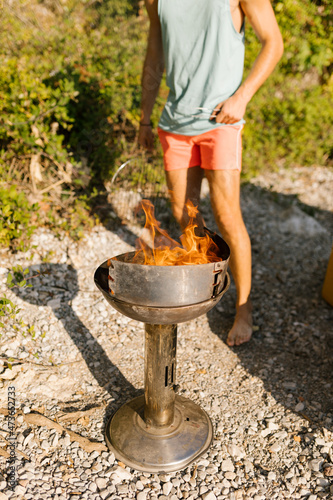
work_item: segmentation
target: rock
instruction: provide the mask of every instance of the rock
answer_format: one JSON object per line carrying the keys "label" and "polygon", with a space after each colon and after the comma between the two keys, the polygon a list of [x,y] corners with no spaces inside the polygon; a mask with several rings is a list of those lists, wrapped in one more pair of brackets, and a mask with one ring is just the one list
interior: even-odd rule
{"label": "rock", "polygon": [[144,489],[144,485],[143,485],[142,481],[138,480],[135,484],[135,488],[140,491]]}
{"label": "rock", "polygon": [[216,498],[215,494],[211,491],[208,492],[203,494],[202,497],[203,500],[216,500]]}
{"label": "rock", "polygon": [[[1,379],[6,380],[14,380],[19,372],[21,371],[21,366],[19,365],[15,365],[10,368],[12,369],[8,368],[0,375],[0,381]],[[14,354],[13,352],[12,357]]]}
{"label": "rock", "polygon": [[118,484],[117,486],[117,490],[118,494],[127,494],[129,490],[129,489],[128,485],[124,483],[125,484]]}
{"label": "rock", "polygon": [[41,443],[41,445],[40,445],[42,449],[47,450],[50,448],[50,444],[47,439],[44,439]]}
{"label": "rock", "polygon": [[101,477],[97,477],[99,478],[95,479],[95,482],[99,490],[102,490],[106,488],[107,487],[107,483],[106,479],[105,479]]}
{"label": "rock", "polygon": [[62,437],[62,445],[66,447],[70,446],[71,440],[70,441],[70,437],[67,433],[64,437],[63,439]]}
{"label": "rock", "polygon": [[271,446],[269,451],[273,453],[276,453],[280,451],[281,449],[281,445],[277,443],[276,443]]}
{"label": "rock", "polygon": [[91,468],[91,472],[96,473],[94,474],[101,472],[102,468],[103,468],[101,464],[97,462],[97,463],[95,462]]}
{"label": "rock", "polygon": [[200,486],[199,490],[199,494],[202,495],[208,491],[208,487],[204,484]]}
{"label": "rock", "polygon": [[282,384],[285,389],[291,390],[295,390],[297,387],[296,383],[292,381],[287,381]]}
{"label": "rock", "polygon": [[236,476],[235,472],[227,471],[226,473],[225,471],[224,477],[229,480],[234,480]]}
{"label": "rock", "polygon": [[132,474],[130,472],[123,468],[119,466],[118,466],[116,470],[113,472],[122,480],[128,480],[132,478]]}
{"label": "rock", "polygon": [[173,486],[171,482],[165,482],[162,487],[163,493],[166,496],[168,496]]}
{"label": "rock", "polygon": [[227,446],[227,447],[229,454],[234,458],[242,458],[245,456],[245,452],[240,448],[237,446],[233,444],[231,444]]}
{"label": "rock", "polygon": [[267,437],[270,433],[271,435],[272,430],[271,430],[268,428],[265,429],[261,431],[261,436],[263,437]]}
{"label": "rock", "polygon": [[95,482],[92,482],[88,485],[88,489],[92,492],[97,492],[97,486]]}
{"label": "rock", "polygon": [[23,447],[26,447],[34,436],[34,432],[30,432],[25,438],[23,442]]}
{"label": "rock", "polygon": [[323,470],[324,476],[329,477],[333,477],[333,465],[331,464],[325,464]]}
{"label": "rock", "polygon": [[48,307],[52,308],[53,310],[57,309],[61,307],[61,299],[59,298],[54,298],[56,299],[52,299],[47,302]]}
{"label": "rock", "polygon": [[268,421],[267,426],[267,428],[271,431],[279,429],[279,427],[276,423],[272,421]]}
{"label": "rock", "polygon": [[300,412],[304,410],[305,406],[303,402],[298,403],[295,407],[295,411],[297,412]]}
{"label": "rock", "polygon": [[101,500],[105,500],[109,495],[109,492],[107,488],[105,489],[104,489],[100,491],[99,492],[99,496],[103,499]]}
{"label": "rock", "polygon": [[323,459],[314,459],[310,461],[309,464],[308,463],[310,469],[315,472],[319,472],[321,468],[324,461]]}
{"label": "rock", "polygon": [[234,466],[231,460],[229,459],[225,459],[227,460],[223,460],[221,464],[221,470],[224,472],[234,472]]}
{"label": "rock", "polygon": [[330,480],[322,478],[318,478],[317,481],[317,485],[323,488],[325,488],[330,485]]}
{"label": "rock", "polygon": [[26,488],[21,485],[17,485],[14,490],[15,494],[18,495],[24,495],[25,491],[26,493]]}
{"label": "rock", "polygon": [[147,496],[146,498],[146,493],[142,491],[141,491],[137,494],[136,499],[139,500],[146,500]]}

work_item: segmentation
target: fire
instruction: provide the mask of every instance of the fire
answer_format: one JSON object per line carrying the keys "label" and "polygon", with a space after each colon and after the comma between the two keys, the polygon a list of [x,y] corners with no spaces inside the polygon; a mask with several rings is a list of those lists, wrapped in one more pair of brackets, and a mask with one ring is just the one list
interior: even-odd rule
{"label": "fire", "polygon": [[198,226],[195,222],[195,218],[199,210],[189,200],[186,204],[186,208],[189,216],[189,222],[180,238],[182,246],[168,235],[167,232],[160,228],[160,223],[155,219],[154,212],[154,205],[148,200],[142,200],[142,207],[145,213],[146,217],[145,229],[148,230],[151,237],[152,245],[148,245],[141,239],[137,240],[140,246],[133,259],[133,262],[149,265],[164,266],[190,265],[211,263],[223,260],[220,257],[218,247],[208,234],[204,236],[197,236],[194,231]]}

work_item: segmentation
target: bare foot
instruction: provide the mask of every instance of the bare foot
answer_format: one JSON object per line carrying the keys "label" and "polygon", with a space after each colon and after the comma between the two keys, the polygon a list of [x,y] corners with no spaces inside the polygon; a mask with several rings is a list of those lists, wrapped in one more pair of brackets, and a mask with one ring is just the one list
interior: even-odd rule
{"label": "bare foot", "polygon": [[227,342],[228,346],[237,346],[249,341],[252,335],[252,306],[250,300],[247,303],[239,307],[235,318],[234,323],[228,335]]}

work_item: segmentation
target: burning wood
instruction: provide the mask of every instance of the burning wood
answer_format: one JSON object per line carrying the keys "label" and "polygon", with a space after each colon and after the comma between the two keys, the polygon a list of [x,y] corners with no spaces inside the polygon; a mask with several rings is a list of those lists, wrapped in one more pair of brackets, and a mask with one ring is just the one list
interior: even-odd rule
{"label": "burning wood", "polygon": [[186,207],[189,218],[189,222],[180,238],[182,246],[180,246],[178,242],[171,238],[165,230],[161,229],[160,224],[156,219],[154,213],[154,205],[148,200],[142,200],[142,207],[145,213],[146,217],[145,229],[149,232],[152,244],[150,246],[141,239],[138,240],[140,248],[135,254],[132,262],[146,265],[165,266],[193,265],[211,263],[221,261],[219,248],[207,233],[203,236],[196,236],[195,231],[198,226],[195,220],[198,210],[189,200],[186,204]]}

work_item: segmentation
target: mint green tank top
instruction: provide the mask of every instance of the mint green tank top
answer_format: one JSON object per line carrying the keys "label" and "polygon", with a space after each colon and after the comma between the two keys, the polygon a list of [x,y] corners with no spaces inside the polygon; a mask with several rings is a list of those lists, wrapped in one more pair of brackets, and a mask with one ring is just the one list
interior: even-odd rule
{"label": "mint green tank top", "polygon": [[[230,9],[230,0],[158,0],[158,12],[161,25],[163,47],[166,71],[166,82],[169,89],[169,94],[159,122],[159,127],[166,131],[186,135],[197,135],[221,126],[229,126],[225,124],[218,124],[213,120],[209,120],[211,113],[217,104],[231,96],[241,84],[244,64],[244,23],[240,33],[234,27]],[[236,123],[245,123],[243,119]]]}

